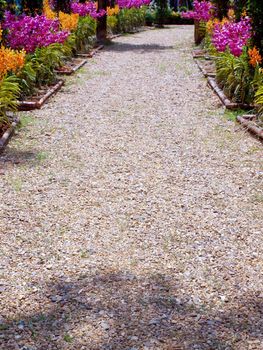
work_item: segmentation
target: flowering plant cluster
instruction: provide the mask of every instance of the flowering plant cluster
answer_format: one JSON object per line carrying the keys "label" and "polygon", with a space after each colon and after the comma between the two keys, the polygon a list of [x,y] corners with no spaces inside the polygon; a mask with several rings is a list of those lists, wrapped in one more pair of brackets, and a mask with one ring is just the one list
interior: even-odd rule
{"label": "flowering plant cluster", "polygon": [[24,50],[20,51],[16,51],[9,48],[2,46],[1,45],[0,50],[0,82],[8,72],[18,73],[17,72],[24,66],[25,62],[25,57],[26,53]]}
{"label": "flowering plant cluster", "polygon": [[117,15],[119,13],[120,9],[118,4],[117,4],[113,7],[107,7],[107,14],[108,16]]}
{"label": "flowering plant cluster", "polygon": [[44,0],[43,5],[43,14],[49,19],[56,19],[57,16],[56,15],[55,11],[53,11],[50,5],[49,0]]}
{"label": "flowering plant cluster", "polygon": [[117,3],[120,9],[127,8],[138,8],[145,5],[149,5],[151,1],[152,0],[117,0]]}
{"label": "flowering plant cluster", "polygon": [[59,17],[60,24],[62,29],[65,30],[73,31],[77,29],[79,18],[79,14],[70,14],[64,13],[60,11],[58,19]]}
{"label": "flowering plant cluster", "polygon": [[262,62],[262,57],[259,52],[259,50],[255,47],[252,48],[248,50],[249,61],[250,65],[254,67],[255,68],[256,66],[261,64]]}
{"label": "flowering plant cluster", "polygon": [[184,18],[188,18],[200,21],[202,21],[206,22],[210,20],[212,16],[213,8],[213,6],[211,2],[205,0],[201,1],[195,0],[193,2],[193,11],[184,12],[180,15]]}
{"label": "flowering plant cluster", "polygon": [[13,15],[9,12],[5,12],[5,20],[3,24],[3,28],[8,30],[7,40],[11,48],[16,49],[23,49],[29,53],[34,52],[38,47],[42,47],[47,46],[53,43],[64,43],[67,38],[70,31],[60,30],[60,24],[59,20],[52,20],[47,18],[43,15],[38,15],[34,17],[27,16],[23,15],[18,17]]}
{"label": "flowering plant cluster", "polygon": [[224,52],[228,47],[230,51],[234,56],[241,56],[243,49],[243,47],[247,45],[248,40],[251,38],[252,32],[251,21],[249,17],[243,17],[239,22],[235,22],[227,21],[222,24],[222,23],[215,24],[212,35],[212,42],[216,49],[220,52]]}
{"label": "flowering plant cluster", "polygon": [[83,3],[80,3],[77,1],[71,3],[71,11],[76,14],[79,14],[79,16],[88,16],[88,15],[95,19],[104,16],[106,13],[106,11],[104,10],[97,11],[97,4],[91,1]]}

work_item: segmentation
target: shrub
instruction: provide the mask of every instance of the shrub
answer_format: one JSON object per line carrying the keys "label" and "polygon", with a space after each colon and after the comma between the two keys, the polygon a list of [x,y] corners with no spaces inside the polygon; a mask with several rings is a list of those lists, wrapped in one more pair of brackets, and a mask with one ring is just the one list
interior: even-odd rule
{"label": "shrub", "polygon": [[116,16],[114,15],[110,15],[112,16],[107,16],[107,29],[108,33],[112,34],[117,33],[118,27],[118,20]]}
{"label": "shrub", "polygon": [[20,92],[20,90],[18,82],[16,77],[12,75],[10,76],[6,76],[1,80],[0,81],[0,131],[4,131],[9,125],[10,123],[9,119],[7,115],[7,111],[16,111],[17,107],[17,102]]}
{"label": "shrub", "polygon": [[227,96],[232,99],[236,102],[245,103],[249,104],[253,102],[255,94],[259,86],[263,85],[263,74],[262,74],[258,64],[254,67],[251,65],[248,54],[245,47],[241,56],[237,57],[228,52],[223,53],[218,57],[216,61],[217,71],[216,75],[217,81],[224,91]]}

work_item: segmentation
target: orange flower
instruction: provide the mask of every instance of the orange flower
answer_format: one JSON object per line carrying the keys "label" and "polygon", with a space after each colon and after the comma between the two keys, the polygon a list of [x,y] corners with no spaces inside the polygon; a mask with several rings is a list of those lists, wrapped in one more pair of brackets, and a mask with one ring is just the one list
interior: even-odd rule
{"label": "orange flower", "polygon": [[24,50],[20,51],[12,50],[12,49],[1,46],[0,49],[0,80],[2,80],[5,75],[9,72],[17,73],[20,69],[24,66],[26,53]]}
{"label": "orange flower", "polygon": [[235,21],[235,14],[234,10],[230,8],[228,11],[227,15],[229,20],[232,22]]}
{"label": "orange flower", "polygon": [[61,25],[61,26],[63,30],[69,30],[71,31],[77,29],[79,18],[79,14],[68,14],[61,12],[59,12],[59,18]]}
{"label": "orange flower", "polygon": [[255,67],[262,62],[262,57],[259,52],[257,48],[255,47],[252,48],[254,49],[249,49],[248,51],[249,59],[250,57],[249,63],[254,67]]}
{"label": "orange flower", "polygon": [[53,11],[52,10],[49,4],[49,0],[44,0],[43,5],[43,12],[45,16],[49,19],[55,19],[56,17],[56,13]]}
{"label": "orange flower", "polygon": [[115,5],[115,7],[111,8],[112,7],[107,7],[107,14],[108,16],[117,15],[119,13],[120,9],[119,10],[119,5]]}

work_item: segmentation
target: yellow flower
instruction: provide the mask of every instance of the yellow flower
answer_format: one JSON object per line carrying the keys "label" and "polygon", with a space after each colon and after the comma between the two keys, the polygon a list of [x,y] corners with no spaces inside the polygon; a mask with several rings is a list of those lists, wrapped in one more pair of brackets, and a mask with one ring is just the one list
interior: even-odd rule
{"label": "yellow flower", "polygon": [[25,59],[26,53],[24,50],[18,51],[7,48],[1,45],[0,50],[0,80],[2,80],[5,75],[9,72],[17,73],[20,69],[21,70],[25,63]]}
{"label": "yellow flower", "polygon": [[49,0],[44,0],[43,5],[43,12],[45,16],[49,19],[55,19],[56,17],[56,13],[53,11],[52,10],[49,4]]}
{"label": "yellow flower", "polygon": [[232,23],[235,19],[235,14],[234,10],[230,8],[228,11],[227,16],[228,14],[228,18]]}
{"label": "yellow flower", "polygon": [[77,29],[79,18],[79,14],[68,14],[61,12],[59,12],[59,18],[61,25],[62,29],[64,30],[68,30],[72,31]]}
{"label": "yellow flower", "polygon": [[116,4],[114,7],[115,8],[107,7],[107,14],[108,16],[117,15],[119,13],[120,9],[119,10],[119,5]]}
{"label": "yellow flower", "polygon": [[206,29],[209,34],[212,35],[215,25],[220,23],[221,22],[217,19],[210,19],[207,23],[206,25]]}
{"label": "yellow flower", "polygon": [[257,48],[255,47],[252,48],[254,49],[249,49],[248,51],[249,59],[250,57],[249,63],[254,67],[255,67],[262,62],[262,57],[259,52]]}
{"label": "yellow flower", "polygon": [[244,17],[248,16],[247,15],[247,13],[246,8],[244,8],[241,16]]}

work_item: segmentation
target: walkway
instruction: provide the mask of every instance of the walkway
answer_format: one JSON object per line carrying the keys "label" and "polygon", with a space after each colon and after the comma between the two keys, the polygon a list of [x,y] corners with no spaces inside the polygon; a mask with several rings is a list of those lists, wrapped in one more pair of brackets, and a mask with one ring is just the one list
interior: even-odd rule
{"label": "walkway", "polygon": [[176,26],[169,29],[146,31],[138,34],[121,37],[87,64],[75,77],[70,78],[63,91],[41,110],[23,114],[24,127],[12,141],[0,159],[0,203],[1,261],[0,310],[1,350],[177,350],[210,350],[215,349],[234,350],[263,349],[262,305],[263,301],[262,172],[262,145],[225,117],[217,99],[209,89],[191,57],[193,27]]}

